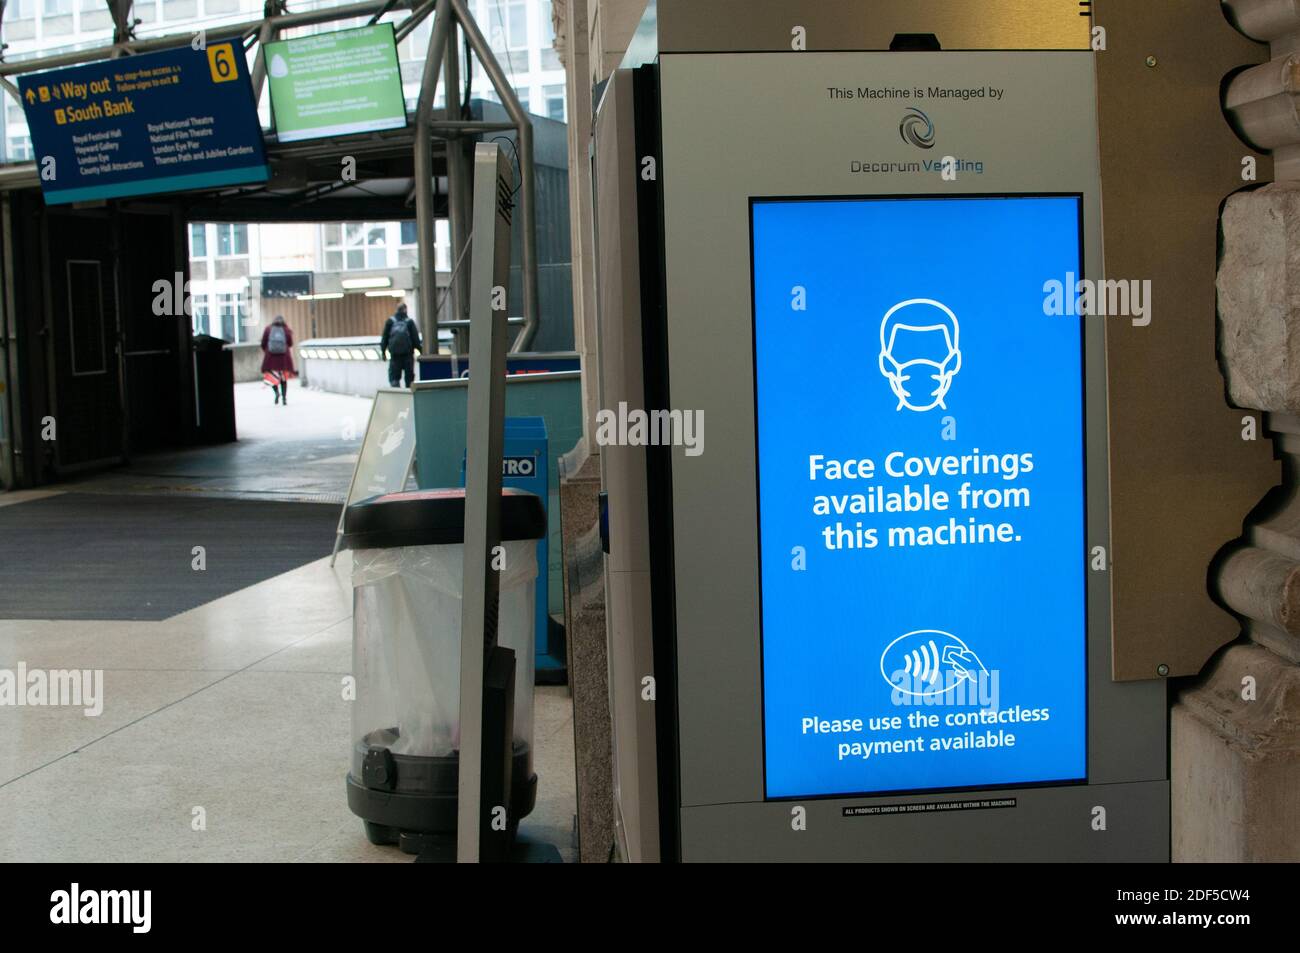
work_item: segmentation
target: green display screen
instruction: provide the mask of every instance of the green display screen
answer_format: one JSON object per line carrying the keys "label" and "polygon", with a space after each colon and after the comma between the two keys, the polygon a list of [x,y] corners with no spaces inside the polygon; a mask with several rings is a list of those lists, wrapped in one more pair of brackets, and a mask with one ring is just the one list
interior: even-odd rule
{"label": "green display screen", "polygon": [[293,141],[404,127],[407,119],[392,23],[382,23],[359,28],[294,38],[266,44],[264,55],[277,136],[280,142]]}

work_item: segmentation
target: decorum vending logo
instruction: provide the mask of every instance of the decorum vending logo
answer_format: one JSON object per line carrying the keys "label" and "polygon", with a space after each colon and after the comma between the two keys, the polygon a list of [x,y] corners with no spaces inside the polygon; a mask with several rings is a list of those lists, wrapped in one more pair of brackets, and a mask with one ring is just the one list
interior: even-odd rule
{"label": "decorum vending logo", "polygon": [[935,144],[935,128],[933,123],[926,113],[916,107],[909,107],[900,124],[899,130],[901,138],[906,142],[921,149],[932,149]]}
{"label": "decorum vending logo", "polygon": [[[897,412],[906,408],[915,412],[926,412],[935,408],[946,409],[945,399],[962,364],[959,342],[959,325],[955,313],[945,305],[932,299],[917,298],[904,301],[891,308],[882,319],[880,333],[881,342],[880,369],[898,400]],[[928,380],[934,385],[922,383]]]}

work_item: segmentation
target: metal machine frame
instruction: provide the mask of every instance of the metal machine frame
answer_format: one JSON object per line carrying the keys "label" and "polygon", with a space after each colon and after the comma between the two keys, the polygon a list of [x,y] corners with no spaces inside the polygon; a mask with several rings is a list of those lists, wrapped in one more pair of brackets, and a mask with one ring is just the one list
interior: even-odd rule
{"label": "metal machine frame", "polygon": [[[1194,162],[1142,176],[1124,150],[1138,136],[1140,159],[1154,165],[1176,130],[1151,131],[1150,107],[1210,123],[1223,120],[1203,81],[1221,64],[1258,56],[1207,4],[1191,27],[1185,4],[1126,5],[1099,0],[1090,12],[1050,0],[995,4],[717,2],[705,5],[661,0],[650,8],[625,62],[599,95],[594,148],[603,407],[702,408],[709,420],[709,452],[690,460],[679,449],[603,447],[602,467],[610,500],[607,593],[618,841],[628,859],[1168,859],[1167,694],[1161,676],[1192,673],[1230,633],[1230,620],[1205,597],[1169,600],[1204,582],[1209,563],[1270,480],[1266,455],[1241,444],[1215,368],[1186,353],[1191,320],[1212,354],[1214,221],[1219,199],[1232,190],[1242,150],[1225,123]],[[976,143],[995,168],[978,182],[948,185],[949,193],[1083,193],[1087,277],[1151,278],[1158,287],[1160,316],[1150,329],[1095,317],[1086,321],[1088,547],[1102,546],[1111,562],[1088,585],[1089,783],[962,793],[959,799],[1016,808],[875,816],[872,804],[943,807],[953,793],[767,801],[763,799],[754,487],[734,475],[754,472],[747,221],[739,206],[750,197],[916,193],[916,185],[846,174],[854,150],[900,140],[871,113],[830,115],[814,94],[833,82],[884,81],[905,59],[915,75],[959,81],[963,72],[1038,72],[1019,88],[1018,115],[1000,115],[991,130],[945,109],[947,142]],[[1151,87],[1152,56],[1130,62],[1173,16],[1179,20],[1177,84]],[[1156,506],[1148,475],[1158,453],[1179,461],[1181,507]],[[1163,348],[1166,374],[1137,380],[1133,361]],[[1168,428],[1138,432],[1126,407],[1172,416]],[[653,705],[637,704],[649,660],[656,690]],[[1094,23],[1109,26],[1111,53],[1094,50]],[[1217,53],[1191,67],[1188,52],[1213,43]],[[1218,496],[1213,518],[1199,507],[1212,483]],[[806,830],[791,824],[792,806],[806,810]],[[727,537],[728,554],[708,541],[707,532]],[[1199,419],[1196,440],[1175,422]],[[1157,544],[1168,558],[1144,557]]]}

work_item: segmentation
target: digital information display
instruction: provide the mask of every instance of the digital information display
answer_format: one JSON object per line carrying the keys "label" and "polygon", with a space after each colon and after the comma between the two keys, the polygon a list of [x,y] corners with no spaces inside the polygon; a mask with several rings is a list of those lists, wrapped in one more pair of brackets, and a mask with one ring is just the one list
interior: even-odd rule
{"label": "digital information display", "polygon": [[47,205],[265,181],[268,177],[262,135],[242,50],[227,41],[196,50],[188,46],[18,77],[18,81]]}
{"label": "digital information display", "polygon": [[405,127],[407,117],[392,23],[387,22],[359,28],[307,36],[267,44],[264,52],[276,132],[279,141],[286,142]]}
{"label": "digital information display", "polygon": [[[1085,488],[1082,329],[1079,317],[1047,315],[1048,285],[1083,275],[1081,198],[1046,196],[751,200],[752,227],[766,797],[780,798],[1009,786],[1086,780]],[[800,342],[815,346],[816,366],[796,360]]]}

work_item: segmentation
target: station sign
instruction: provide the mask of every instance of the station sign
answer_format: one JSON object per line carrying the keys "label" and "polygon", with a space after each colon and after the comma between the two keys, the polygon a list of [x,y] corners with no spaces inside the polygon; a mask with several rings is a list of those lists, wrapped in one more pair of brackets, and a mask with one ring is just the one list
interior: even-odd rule
{"label": "station sign", "polygon": [[46,204],[57,204],[257,182],[268,178],[261,128],[242,50],[231,41],[194,49],[190,46],[21,76],[18,80]]}

